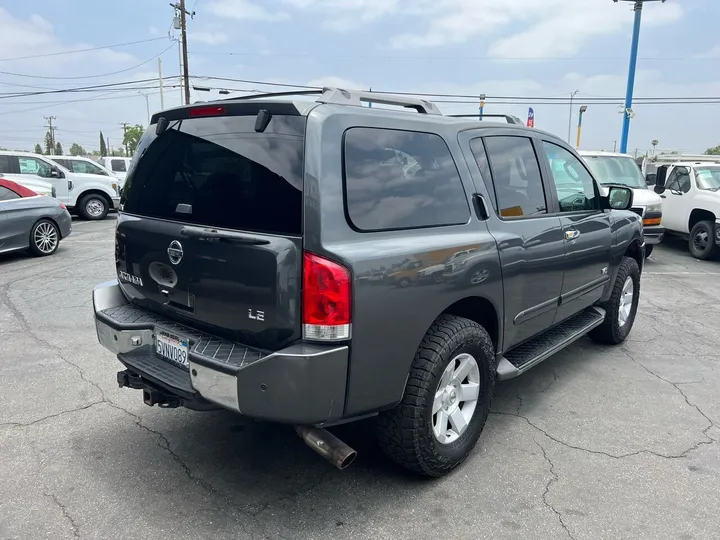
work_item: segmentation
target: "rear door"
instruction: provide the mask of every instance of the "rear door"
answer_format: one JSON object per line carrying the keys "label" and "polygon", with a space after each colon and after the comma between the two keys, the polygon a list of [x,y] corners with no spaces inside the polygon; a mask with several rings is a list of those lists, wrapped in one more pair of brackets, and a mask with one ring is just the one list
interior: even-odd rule
{"label": "rear door", "polygon": [[558,323],[600,300],[605,286],[609,279],[608,275],[612,238],[609,212],[601,209],[599,189],[583,160],[559,141],[546,139],[541,141],[544,171],[547,178],[546,185],[551,186],[553,197],[557,200],[566,252],[566,260],[560,305],[554,321]]}
{"label": "rear door", "polygon": [[[504,338],[503,349],[506,351],[552,326],[558,306],[564,270],[565,249],[560,218],[552,212],[552,198],[547,195],[540,170],[534,137],[508,134],[508,129],[499,130],[497,135],[486,129],[473,136],[471,132],[462,133],[460,141],[466,140],[471,153],[475,159],[490,197],[488,208],[490,215],[486,225],[497,242],[502,268],[504,297]],[[489,135],[481,138],[480,133]]]}
{"label": "rear door", "polygon": [[117,269],[122,286],[135,303],[166,316],[246,344],[274,350],[301,336],[300,295],[302,251],[303,157],[305,118],[298,115],[274,114],[264,133],[255,132],[256,114],[249,114],[247,103],[239,113],[208,117],[188,116],[188,108],[171,114],[169,128],[157,137],[154,124],[148,128],[137,149],[138,160],[128,176],[123,193],[117,231]]}

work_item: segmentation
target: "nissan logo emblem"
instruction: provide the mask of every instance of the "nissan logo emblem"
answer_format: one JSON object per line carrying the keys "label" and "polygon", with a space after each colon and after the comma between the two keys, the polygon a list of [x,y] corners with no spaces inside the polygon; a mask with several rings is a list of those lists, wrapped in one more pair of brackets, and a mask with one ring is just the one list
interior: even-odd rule
{"label": "nissan logo emblem", "polygon": [[183,257],[183,249],[181,244],[177,240],[173,240],[170,244],[167,250],[168,256],[170,261],[174,266],[180,263]]}

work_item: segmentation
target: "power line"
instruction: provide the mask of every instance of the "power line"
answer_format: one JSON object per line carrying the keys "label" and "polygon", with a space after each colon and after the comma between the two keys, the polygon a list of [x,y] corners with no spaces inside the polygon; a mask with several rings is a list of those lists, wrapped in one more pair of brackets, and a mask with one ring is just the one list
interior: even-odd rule
{"label": "power line", "polygon": [[[136,84],[153,83],[157,81],[157,78],[149,78],[122,82],[100,84],[87,86],[38,92],[12,93],[0,93],[0,99],[7,99],[15,97],[29,97],[39,95],[66,93],[73,93],[99,90],[117,87],[125,87],[116,89],[121,90],[156,88],[155,86],[131,87],[125,86],[131,84]],[[163,79],[172,79],[177,78],[177,76],[170,76]]]}
{"label": "power line", "polygon": [[129,68],[108,73],[86,76],[62,77],[55,77],[35,75],[23,74],[10,72],[0,71],[0,74],[21,77],[51,80],[74,80],[98,78],[121,74],[133,70],[146,64],[156,59],[161,56],[175,45],[171,43],[171,45],[159,53],[149,59],[142,62]]}
{"label": "power line", "polygon": [[72,50],[53,53],[41,54],[18,57],[0,59],[0,62],[49,57],[86,52],[104,49],[126,46],[167,39],[164,37],[157,37],[159,38],[154,38],[136,41],[103,46]]}

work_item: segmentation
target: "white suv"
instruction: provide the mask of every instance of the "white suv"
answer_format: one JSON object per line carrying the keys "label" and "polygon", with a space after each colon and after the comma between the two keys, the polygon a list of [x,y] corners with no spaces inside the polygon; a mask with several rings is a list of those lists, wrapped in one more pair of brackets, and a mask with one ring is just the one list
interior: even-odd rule
{"label": "white suv", "polygon": [[120,199],[119,184],[117,178],[91,174],[75,173],[52,161],[52,157],[31,153],[11,151],[0,151],[0,158],[3,162],[3,176],[11,180],[15,180],[22,185],[25,180],[50,182],[55,189],[55,197],[67,206],[69,210],[83,218],[91,220],[97,220],[105,218],[109,211],[118,207]]}
{"label": "white suv", "polygon": [[633,157],[627,154],[598,151],[578,151],[597,179],[601,184],[619,184],[631,188],[633,192],[633,205],[631,210],[640,215],[643,221],[643,232],[646,244],[646,256],[650,256],[654,246],[662,241],[665,233],[665,227],[661,225],[663,221],[663,201],[659,195],[649,189],[641,170]]}

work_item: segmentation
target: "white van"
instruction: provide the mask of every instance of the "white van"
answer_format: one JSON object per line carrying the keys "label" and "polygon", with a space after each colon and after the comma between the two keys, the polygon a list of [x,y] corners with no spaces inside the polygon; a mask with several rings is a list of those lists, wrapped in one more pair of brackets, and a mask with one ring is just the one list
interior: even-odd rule
{"label": "white van", "polygon": [[4,177],[16,181],[21,184],[25,181],[43,181],[51,183],[55,190],[55,195],[58,200],[66,205],[70,211],[85,219],[96,220],[105,218],[109,211],[118,207],[120,199],[119,183],[116,178],[92,174],[75,173],[51,160],[51,156],[47,156],[24,152],[8,151],[0,151],[0,168]]}
{"label": "white van", "polygon": [[600,151],[578,151],[587,164],[600,184],[619,184],[631,188],[633,192],[633,205],[631,210],[640,215],[643,221],[643,231],[646,244],[646,256],[650,255],[654,246],[662,241],[666,229],[661,225],[663,213],[661,197],[649,188],[640,168],[634,158],[628,154]]}
{"label": "white van", "polygon": [[98,163],[107,169],[108,169],[118,178],[124,183],[125,178],[132,158],[124,157],[106,156],[98,159]]}

